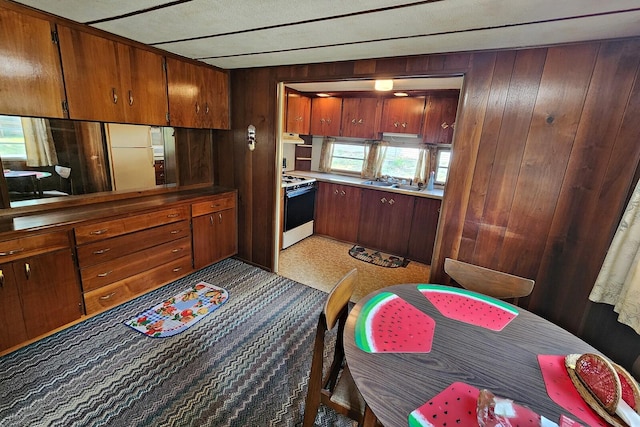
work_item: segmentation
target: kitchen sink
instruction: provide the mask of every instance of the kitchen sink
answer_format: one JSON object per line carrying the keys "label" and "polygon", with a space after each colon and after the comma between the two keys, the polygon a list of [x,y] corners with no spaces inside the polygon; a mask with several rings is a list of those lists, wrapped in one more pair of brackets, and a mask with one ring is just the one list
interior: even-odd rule
{"label": "kitchen sink", "polygon": [[368,185],[379,187],[390,187],[394,184],[393,183],[382,181],[377,181],[367,180],[369,181],[365,181],[361,184]]}
{"label": "kitchen sink", "polygon": [[415,185],[401,184],[394,184],[389,188],[395,188],[403,190],[416,191],[420,191],[423,190],[419,187]]}

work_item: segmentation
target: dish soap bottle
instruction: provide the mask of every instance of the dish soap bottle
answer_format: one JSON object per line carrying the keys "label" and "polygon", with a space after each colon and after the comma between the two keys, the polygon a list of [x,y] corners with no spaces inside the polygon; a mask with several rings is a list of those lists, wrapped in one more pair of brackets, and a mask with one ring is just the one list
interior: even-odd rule
{"label": "dish soap bottle", "polygon": [[431,171],[429,179],[427,185],[427,191],[429,191],[434,190],[435,172],[433,171]]}

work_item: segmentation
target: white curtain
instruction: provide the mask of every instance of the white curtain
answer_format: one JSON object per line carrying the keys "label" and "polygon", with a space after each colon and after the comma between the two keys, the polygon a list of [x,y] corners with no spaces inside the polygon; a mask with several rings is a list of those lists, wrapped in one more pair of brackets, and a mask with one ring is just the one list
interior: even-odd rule
{"label": "white curtain", "polygon": [[325,172],[330,172],[334,146],[335,138],[325,137],[322,144],[319,162],[319,166],[318,167],[320,171]]}
{"label": "white curtain", "polygon": [[589,299],[594,302],[610,304],[614,306],[614,311],[619,314],[618,321],[631,327],[640,335],[640,181],[634,191],[611,244],[600,272],[590,295]]}
{"label": "white curtain", "polygon": [[428,147],[422,146],[420,149],[417,162],[415,174],[413,180],[414,184],[427,184],[431,169],[431,162],[430,151]]}
{"label": "white curtain", "polygon": [[389,143],[385,141],[372,141],[370,144],[366,159],[363,165],[361,176],[367,178],[379,178],[381,175],[381,170]]}
{"label": "white curtain", "polygon": [[27,158],[26,165],[31,167],[46,166],[53,166],[57,164],[58,160],[51,131],[48,120],[40,118],[21,118],[21,122],[25,141],[26,154]]}

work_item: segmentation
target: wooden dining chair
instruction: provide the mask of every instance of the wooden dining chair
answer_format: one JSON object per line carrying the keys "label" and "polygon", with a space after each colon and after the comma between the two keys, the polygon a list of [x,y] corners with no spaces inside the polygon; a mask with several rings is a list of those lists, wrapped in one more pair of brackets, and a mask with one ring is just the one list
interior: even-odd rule
{"label": "wooden dining chair", "polygon": [[446,257],[444,267],[445,272],[457,283],[465,289],[477,292],[500,299],[510,300],[517,305],[518,298],[530,295],[535,284],[534,280],[521,277],[456,260]]}
{"label": "wooden dining chair", "polygon": [[[357,283],[358,275],[357,269],[353,269],[348,273],[333,287],[328,296],[318,321],[304,413],[303,427],[309,427],[313,426],[320,404],[324,405],[345,416],[357,421],[359,426],[376,426],[377,420],[373,413],[366,405],[352,378],[344,356],[343,337],[344,326],[348,315],[350,299]],[[337,324],[337,332],[331,365],[323,376],[323,366],[326,332],[332,330]]]}

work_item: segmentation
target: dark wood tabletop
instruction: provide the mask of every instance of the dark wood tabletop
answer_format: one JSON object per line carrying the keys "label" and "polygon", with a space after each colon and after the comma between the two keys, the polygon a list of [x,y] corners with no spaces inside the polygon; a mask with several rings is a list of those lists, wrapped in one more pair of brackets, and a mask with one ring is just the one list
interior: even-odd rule
{"label": "dark wood tabletop", "polygon": [[[480,389],[486,388],[498,396],[505,397],[524,405],[556,423],[563,413],[578,422],[579,420],[550,399],[547,393],[537,359],[538,354],[563,355],[573,353],[600,352],[569,332],[534,314],[518,307],[519,315],[501,331],[497,332],[444,317],[418,290],[415,283],[387,287],[368,295],[360,300],[351,311],[344,332],[344,344],[347,362],[356,383],[367,403],[385,427],[407,426],[408,415],[455,382],[463,382]],[[364,303],[377,294],[383,292],[393,292],[434,319],[436,323],[431,352],[427,353],[367,353],[356,346],[354,339],[354,326]]]}

